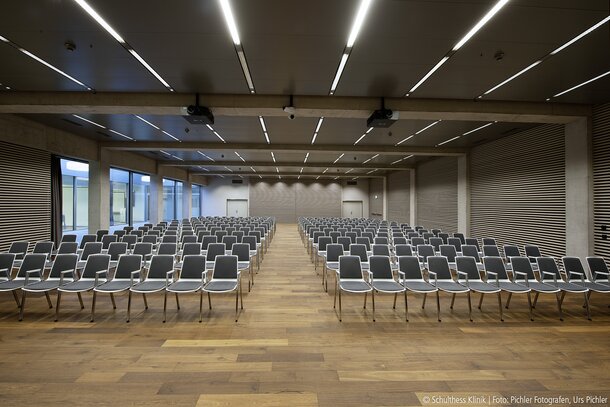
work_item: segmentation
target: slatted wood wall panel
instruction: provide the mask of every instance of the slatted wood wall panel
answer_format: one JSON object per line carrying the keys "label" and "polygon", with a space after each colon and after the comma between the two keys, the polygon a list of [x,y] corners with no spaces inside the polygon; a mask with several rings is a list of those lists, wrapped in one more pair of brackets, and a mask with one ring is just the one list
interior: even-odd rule
{"label": "slatted wood wall panel", "polygon": [[416,175],[417,217],[417,224],[425,227],[428,229],[439,228],[448,233],[452,233],[457,231],[457,158],[453,157],[445,157],[425,162],[417,166]]}
{"label": "slatted wood wall panel", "polygon": [[398,171],[388,174],[387,181],[387,185],[388,197],[387,201],[388,209],[388,214],[387,219],[390,221],[396,221],[400,223],[408,223],[410,220],[410,171]]}
{"label": "slatted wood wall panel", "polygon": [[312,183],[296,183],[296,214],[297,218],[302,216],[331,217],[340,217],[342,210],[341,193],[342,195],[341,185],[334,182],[318,182]]}
{"label": "slatted wood wall panel", "polygon": [[[594,248],[595,254],[610,259],[610,225],[610,103],[595,108],[593,118],[593,170],[594,192]],[[601,226],[605,226],[607,230],[603,231]],[[602,238],[605,234],[606,239]]]}
{"label": "slatted wood wall panel", "polygon": [[495,237],[499,244],[511,243],[518,244],[537,244],[544,255],[560,256],[565,255],[566,238],[565,229],[566,225],[565,184],[565,146],[564,125],[553,125],[541,126],[479,146],[473,149],[470,156],[471,220],[471,234],[476,237]]}
{"label": "slatted wood wall panel", "polygon": [[289,181],[285,182],[274,180],[263,180],[259,181],[251,181],[249,190],[250,216],[275,216],[277,223],[292,223],[296,222],[296,189],[294,183]]}
{"label": "slatted wood wall panel", "polygon": [[45,151],[0,142],[0,252],[8,249],[10,242],[18,240],[27,240],[31,242],[51,239],[51,155]]}
{"label": "slatted wood wall panel", "polygon": [[369,182],[369,210],[371,218],[376,218],[381,219],[383,216],[383,179],[379,178],[371,178]]}

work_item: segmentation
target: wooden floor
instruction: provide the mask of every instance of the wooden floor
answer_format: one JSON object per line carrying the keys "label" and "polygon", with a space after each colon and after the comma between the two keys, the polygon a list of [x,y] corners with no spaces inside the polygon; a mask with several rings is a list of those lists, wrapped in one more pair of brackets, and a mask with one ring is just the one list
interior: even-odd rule
{"label": "wooden floor", "polygon": [[[392,296],[377,298],[377,322],[373,324],[370,310],[362,308],[362,296],[344,296],[342,324],[333,310],[333,292],[325,293],[297,233],[296,225],[280,225],[259,272],[252,292],[244,295],[245,308],[238,323],[234,323],[234,297],[213,297],[213,311],[204,310],[204,323],[198,323],[198,296],[181,296],[181,309],[178,313],[172,300],[167,323],[162,324],[162,296],[149,296],[149,309],[145,311],[141,298],[134,298],[131,322],[125,324],[126,296],[117,299],[117,310],[113,312],[109,298],[98,298],[96,323],[89,323],[91,295],[84,296],[86,309],[81,311],[75,296],[63,295],[60,322],[56,322],[43,297],[29,297],[24,322],[18,322],[16,305],[10,294],[0,292],[0,406],[83,405],[294,406],[539,405],[535,399],[510,400],[510,396],[534,397],[561,396],[570,398],[597,395],[607,399],[596,405],[607,405],[610,394],[610,310],[608,297],[592,295],[592,321],[586,320],[581,297],[567,297],[564,304],[565,322],[558,321],[554,297],[541,298],[535,311],[535,322],[529,322],[526,298],[514,298],[502,324],[498,319],[496,298],[489,298],[483,303],[483,310],[473,309],[474,323],[468,321],[466,297],[457,298],[454,311],[449,310],[449,297],[441,297],[442,323],[437,322],[433,300],[422,310],[420,296],[409,295],[410,322],[404,322],[404,304],[399,301],[396,310],[392,310]],[[462,402],[457,397],[481,396]]]}

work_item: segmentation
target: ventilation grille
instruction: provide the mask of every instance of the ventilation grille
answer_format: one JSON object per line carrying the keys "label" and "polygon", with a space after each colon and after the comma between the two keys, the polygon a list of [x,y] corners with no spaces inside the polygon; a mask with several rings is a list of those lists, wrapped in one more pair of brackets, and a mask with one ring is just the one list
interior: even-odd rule
{"label": "ventilation grille", "polygon": [[426,229],[439,228],[448,233],[453,233],[457,231],[457,158],[453,157],[446,157],[428,161],[417,166],[416,175],[417,210],[417,225],[423,225]]}
{"label": "ventilation grille", "polygon": [[243,184],[243,180],[241,179],[233,179],[232,182],[232,184]]}
{"label": "ventilation grille", "polygon": [[43,240],[50,240],[51,224],[51,157],[49,153],[44,151],[1,142],[0,144],[0,252],[7,250],[11,242],[19,240],[26,240],[32,242]]}
{"label": "ventilation grille", "polygon": [[492,237],[497,239],[498,244],[534,244],[540,247],[543,255],[560,256],[565,255],[566,236],[565,231],[565,138],[563,125],[543,125],[489,143],[472,149],[470,158],[471,222],[471,234],[475,237]]}
{"label": "ventilation grille", "polygon": [[358,182],[356,181],[347,181],[347,185],[354,186],[358,184]]}
{"label": "ventilation grille", "polygon": [[[595,108],[593,118],[593,171],[594,193],[594,250],[596,255],[602,256],[608,259],[610,258],[610,103]],[[601,230],[605,226],[606,230]]]}

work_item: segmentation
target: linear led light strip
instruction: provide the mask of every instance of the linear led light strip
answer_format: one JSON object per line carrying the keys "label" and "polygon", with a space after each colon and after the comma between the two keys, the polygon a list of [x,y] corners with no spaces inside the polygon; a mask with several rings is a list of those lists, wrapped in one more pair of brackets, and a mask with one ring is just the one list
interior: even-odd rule
{"label": "linear led light strip", "polygon": [[370,174],[377,171],[379,169],[374,169],[372,170],[367,172],[367,174]]}
{"label": "linear led light strip", "polygon": [[177,159],[181,161],[183,161],[185,160],[177,156],[171,154],[163,150],[159,150],[160,152],[169,156],[173,158]]}
{"label": "linear led light strip", "polygon": [[[75,83],[85,88],[90,91],[93,91],[94,89],[53,65],[15,43],[5,37],[0,36],[0,40],[11,46],[19,51],[24,54],[50,69],[63,76]],[[8,91],[11,88],[6,87]]]}
{"label": "linear led light strip", "polygon": [[265,137],[267,144],[270,144],[270,140],[268,134],[268,133],[264,119],[262,116],[259,116],[259,121]]}
{"label": "linear led light strip", "polygon": [[442,121],[443,120],[438,120],[430,124],[411,135],[395,144],[395,146],[397,146],[407,141],[417,135],[425,131]]}
{"label": "linear led light strip", "polygon": [[[551,97],[555,98],[565,94],[583,86],[602,78],[610,74],[610,71],[606,72],[586,81],[579,84],[563,91],[556,94]],[[545,100],[550,101],[550,97]]]}
{"label": "linear led light strip", "polygon": [[325,117],[320,117],[316,126],[312,139],[311,144],[314,144],[316,140],[317,136],[323,122],[324,118]]}
{"label": "linear led light strip", "polygon": [[216,131],[214,129],[211,125],[207,124],[205,125],[220,139],[223,143],[227,143],[226,142],[220,134]]}
{"label": "linear led light strip", "polygon": [[371,127],[354,142],[354,145],[356,145],[368,134],[373,130],[373,127]]}
{"label": "linear led light strip", "polygon": [[308,159],[309,155],[309,151],[307,154],[306,152],[306,155],[304,159],[303,163],[306,163]]}
{"label": "linear led light strip", "polygon": [[198,168],[207,172],[211,171],[210,170],[204,167],[200,166],[198,166]]}
{"label": "linear led light strip", "polygon": [[226,166],[223,167],[230,172],[233,172],[233,170]]}
{"label": "linear led light strip", "polygon": [[481,126],[474,129],[466,132],[459,136],[454,137],[444,141],[436,145],[435,147],[438,147],[460,138],[460,137],[465,136],[480,130],[489,126],[497,122],[498,121],[494,121]]}
{"label": "linear led light strip", "polygon": [[168,132],[162,129],[149,121],[138,115],[135,115],[137,118],[149,125],[157,130],[159,130],[166,135],[175,140],[180,142],[182,141]]}
{"label": "linear led light strip", "polygon": [[204,157],[208,159],[213,162],[215,161],[214,159],[202,152],[198,150],[197,152]]}
{"label": "linear led light strip", "polygon": [[274,164],[276,161],[276,160],[275,156],[273,152],[271,152],[271,154]]}
{"label": "linear led light strip", "polygon": [[411,88],[404,96],[408,96],[412,93],[419,87],[436,71],[464,45],[468,41],[492,18],[507,4],[509,0],[499,0],[468,32],[468,33],[457,42],[451,50],[447,52],[443,58]]}
{"label": "linear led light strip", "polygon": [[331,86],[329,94],[333,95],[335,92],[344,69],[357,37],[360,31],[369,8],[373,0],[361,0],[361,2],[356,17],[354,21],[345,47],[337,70]]}
{"label": "linear led light strip", "polygon": [[136,52],[134,48],[127,43],[119,33],[115,30],[84,0],[73,0],[86,12],[100,25],[125,49],[137,60],[169,91],[174,92],[174,89]]}
{"label": "linear led light strip", "polygon": [[235,19],[230,4],[228,0],[220,0],[220,3],[224,17],[234,44],[243,73],[247,83],[247,85],[251,94],[255,94],[255,89],[244,51],[240,39]]}
{"label": "linear led light strip", "polygon": [[244,158],[236,151],[234,153],[238,156],[241,161],[246,162]]}
{"label": "linear led light strip", "polygon": [[393,165],[405,160],[406,160],[413,157],[415,155],[409,155],[407,156],[406,156],[391,163],[391,165]]}
{"label": "linear led light strip", "polygon": [[518,72],[507,79],[498,84],[477,97],[479,99],[486,95],[487,95],[510,82],[551,57],[557,54],[603,25],[609,21],[610,21],[610,16],[608,16],[602,20],[581,33],[546,55],[534,62]]}
{"label": "linear led light strip", "polygon": [[375,154],[375,155],[364,161],[363,164],[365,164],[372,160],[373,159],[377,158],[379,155],[380,154]]}
{"label": "linear led light strip", "polygon": [[104,126],[98,123],[81,116],[76,114],[71,115],[78,119],[86,122],[96,126],[100,128],[109,130],[110,132],[135,142],[135,139],[131,137],[117,131],[110,129],[108,129]]}
{"label": "linear led light strip", "polygon": [[342,153],[334,160],[333,164],[336,164],[344,155],[344,153]]}
{"label": "linear led light strip", "polygon": [[0,82],[0,87],[4,87],[6,90],[10,90],[12,89],[8,86],[4,85],[1,83]]}

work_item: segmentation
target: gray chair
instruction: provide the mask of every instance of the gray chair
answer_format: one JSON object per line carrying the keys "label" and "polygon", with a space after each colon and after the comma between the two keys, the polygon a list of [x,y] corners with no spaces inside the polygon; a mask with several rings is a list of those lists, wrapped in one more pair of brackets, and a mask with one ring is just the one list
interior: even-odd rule
{"label": "gray chair", "polygon": [[97,283],[93,290],[93,295],[91,313],[91,322],[94,322],[96,299],[97,293],[104,293],[109,294],[113,305],[113,309],[116,309],[114,294],[127,291],[131,286],[131,277],[132,273],[140,270],[142,266],[142,256],[135,254],[128,255],[127,254],[121,256],[118,260],[115,272],[113,277],[98,285]]}
{"label": "gray chair", "polygon": [[223,236],[222,241],[223,244],[225,245],[226,251],[230,251],[231,250],[233,245],[237,243],[237,238],[236,236],[228,235],[227,236]]}
{"label": "gray chair", "polygon": [[[155,235],[148,234],[143,236],[141,241],[144,243],[151,243],[155,248],[158,244],[160,239]],[[131,235],[132,236],[136,239],[137,239],[137,236]]]}
{"label": "gray chair", "polygon": [[454,302],[456,294],[463,293],[467,294],[469,310],[469,318],[472,323],[471,292],[469,288],[455,281],[452,276],[447,258],[443,256],[431,256],[427,258],[428,264],[428,273],[433,279],[433,285],[441,291],[452,294],[452,299],[450,308],[453,309]]}
{"label": "gray chair", "polygon": [[124,242],[128,244],[128,250],[133,250],[133,249],[137,242],[137,236],[133,235],[125,235],[121,238],[121,242]]}
{"label": "gray chair", "polygon": [[256,259],[257,270],[260,270],[260,258],[257,246],[256,238],[253,236],[244,236],[242,239],[242,243],[247,244],[249,245],[250,249],[250,258],[252,259],[256,258]]}
{"label": "gray chair", "polygon": [[200,296],[200,317],[199,322],[202,323],[202,309],[203,293],[202,288],[205,283],[206,269],[206,257],[200,254],[195,255],[185,255],[182,262],[182,267],[179,276],[175,279],[176,272],[173,270],[166,273],[166,287],[164,295],[164,301],[163,322],[166,323],[167,297],[167,293],[174,293],[176,299],[177,309],[180,310],[180,304],[178,295],[184,293],[194,293],[199,292]]}
{"label": "gray chair", "polygon": [[497,242],[495,238],[482,238],[482,244],[483,246],[488,245],[493,246],[497,246]]}
{"label": "gray chair", "polygon": [[319,259],[320,257],[324,258],[326,251],[327,246],[332,243],[332,238],[329,236],[322,236],[320,237],[319,237],[315,255],[314,267],[317,271],[318,262],[319,264]]}
{"label": "gray chair", "polygon": [[157,250],[156,254],[159,255],[169,255],[176,256],[177,252],[177,244],[175,243],[168,242],[164,243],[160,243]]}
{"label": "gray chair", "polygon": [[348,252],[349,250],[350,245],[352,244],[351,239],[351,238],[344,236],[340,236],[342,237],[337,238],[337,243],[342,245],[345,252]]}
{"label": "gray chair", "polygon": [[236,295],[235,310],[235,322],[237,322],[239,317],[238,303],[241,298],[241,308],[243,311],[243,298],[241,286],[241,273],[238,268],[238,257],[233,255],[218,255],[215,260],[211,276],[207,283],[203,286],[202,290],[208,294],[209,309],[212,309],[210,293],[229,293],[235,291]]}
{"label": "gray chair", "polygon": [[365,245],[356,244],[352,244],[350,245],[350,249],[349,251],[350,255],[359,257],[361,261],[361,268],[365,270],[369,270],[369,266],[368,253]]}
{"label": "gray chair", "polygon": [[480,257],[480,254],[478,249],[475,245],[471,245],[467,244],[466,245],[462,245],[462,256],[468,257],[472,257],[474,259],[477,266],[479,270],[484,270],[484,267]]}
{"label": "gray chair", "polygon": [[[405,307],[405,318],[408,322],[407,298],[406,293],[406,288],[394,279],[389,256],[381,255],[374,255],[369,258],[370,267],[368,272],[369,276],[370,285],[372,288],[373,320],[375,323],[375,292],[382,293],[394,294],[394,298],[393,309],[395,309],[397,297],[399,293],[404,293]],[[384,245],[385,248],[389,247]]]}
{"label": "gray chair", "polygon": [[[20,307],[20,313],[19,320],[23,320],[24,309],[27,292],[38,293],[44,293],[49,307],[52,308],[52,304],[49,296],[49,292],[58,288],[63,282],[63,276],[67,273],[73,273],[75,272],[78,259],[78,255],[75,253],[64,253],[60,254],[57,254],[50,271],[47,277],[38,281],[26,284],[22,288],[22,297]],[[70,244],[70,242],[65,243],[61,245]]]}
{"label": "gray chair", "polygon": [[78,243],[74,242],[64,242],[60,243],[59,247],[56,253],[57,255],[62,254],[76,254],[78,249]]}
{"label": "gray chair", "polygon": [[563,321],[563,316],[561,307],[560,290],[557,286],[554,286],[538,281],[536,277],[531,263],[528,257],[517,256],[515,257],[510,257],[510,263],[511,261],[515,281],[530,288],[535,294],[533,305],[534,309],[540,294],[555,294],[560,320]]}
{"label": "gray chair", "polygon": [[90,242],[85,244],[84,248],[80,254],[79,260],[77,264],[77,269],[81,269],[85,266],[88,259],[91,255],[100,254],[102,253],[102,242]]}
{"label": "gray chair", "polygon": [[29,248],[29,242],[27,241],[17,241],[11,243],[7,252],[7,253],[14,254],[15,256],[15,260],[22,260],[27,253],[27,252]]}
{"label": "gray chair", "polygon": [[341,292],[343,291],[353,293],[365,293],[364,304],[364,309],[366,309],[367,294],[373,290],[363,276],[361,264],[361,257],[357,255],[339,256],[339,267],[336,274],[337,274],[334,302],[334,308],[336,308],[337,294],[338,291],[339,303],[339,321],[342,322],[342,301]]}
{"label": "gray chair", "polygon": [[216,243],[218,242],[216,236],[208,235],[202,237],[202,254],[206,254],[209,244]]}
{"label": "gray chair", "polygon": [[[173,271],[174,267],[174,255],[165,255],[153,255],[148,268],[145,273],[139,270],[131,272],[130,280],[130,284],[128,301],[127,322],[130,322],[131,303],[132,293],[142,294],[146,310],[149,307],[145,295],[165,290],[167,281],[167,273]],[[140,282],[134,282],[135,276],[140,278]]]}
{"label": "gray chair", "polygon": [[226,247],[224,243],[211,243],[208,247],[206,254],[206,269],[210,270],[214,268],[215,260],[217,256],[224,255],[226,254]]}
{"label": "gray chair", "polygon": [[552,257],[538,257],[536,260],[541,279],[541,281],[550,285],[556,287],[562,291],[560,302],[562,306],[566,293],[576,294],[583,294],[584,296],[587,318],[591,321],[588,297],[589,291],[587,287],[570,282],[564,280],[554,258]]}
{"label": "gray chair", "polygon": [[525,254],[530,260],[533,264],[537,264],[536,262],[536,258],[541,257],[543,257],[539,248],[537,245],[525,245],[524,248]]}
{"label": "gray chair", "polygon": [[106,234],[102,236],[101,240],[102,246],[103,244],[102,250],[108,250],[110,244],[118,241],[118,237],[119,236]]}
{"label": "gray chair", "polygon": [[404,256],[413,256],[413,251],[411,246],[407,244],[402,244],[398,245],[395,245],[394,250],[395,254],[397,257]]}
{"label": "gray chair", "polygon": [[[30,276],[38,276],[39,280],[43,278],[44,269],[47,257],[44,253],[33,254],[32,252],[24,256],[16,276],[12,277],[10,271],[8,273],[8,280],[6,281],[0,282],[0,292],[11,292],[19,308],[21,304],[16,293],[16,291],[28,284],[30,280]],[[8,253],[13,256],[17,257],[15,253]]]}
{"label": "gray chair", "polygon": [[236,255],[238,258],[238,270],[243,271],[247,271],[249,275],[248,286],[248,291],[250,291],[251,287],[254,283],[254,280],[252,266],[250,251],[250,246],[245,243],[237,243],[232,246],[231,253],[232,255]]}
{"label": "gray chair", "polygon": [[449,263],[450,268],[454,270],[456,269],[456,258],[458,254],[454,245],[440,245],[440,255],[446,257]]}
{"label": "gray chair", "polygon": [[498,279],[483,281],[477,262],[473,256],[458,256],[456,259],[456,266],[458,277],[458,283],[461,275],[465,281],[462,284],[469,288],[472,292],[476,292],[480,293],[480,299],[478,307],[479,311],[481,308],[483,299],[485,294],[491,294],[496,293],[498,300],[500,320],[503,321],[502,307],[501,290]]}
{"label": "gray chair", "polygon": [[[425,294],[422,304],[422,308],[424,310],[427,294],[436,293],[437,299],[437,318],[440,323],[440,302],[438,289],[423,278],[423,274],[419,260],[417,256],[398,256],[398,273],[402,280],[402,284],[409,292]],[[407,322],[408,320],[408,305],[406,305],[407,311]]]}
{"label": "gray chair", "polygon": [[16,256],[15,253],[0,253],[0,281],[6,281],[12,278],[12,272]]}
{"label": "gray chair", "polygon": [[508,309],[511,299],[513,294],[527,294],[529,308],[530,318],[533,322],[533,316],[531,296],[531,290],[530,288],[516,282],[508,276],[506,267],[502,258],[497,256],[483,257],[484,268],[486,273],[488,276],[488,280],[490,275],[495,279],[499,288],[508,293],[508,297],[505,308]]}
{"label": "gray chair", "polygon": [[389,258],[390,256],[390,249],[388,245],[378,244],[373,244],[372,247],[372,255],[375,256],[385,256]]}
{"label": "gray chair", "polygon": [[97,238],[95,234],[85,234],[81,239],[79,247],[79,250],[83,250],[86,244],[88,243],[92,243],[97,241]]}
{"label": "gray chair", "polygon": [[84,309],[81,293],[93,290],[99,283],[100,276],[106,277],[109,271],[110,255],[106,254],[93,254],[88,257],[82,272],[79,277],[75,279],[76,275],[72,272],[73,281],[63,284],[63,280],[64,274],[61,275],[62,279],[58,288],[55,322],[58,320],[60,308],[60,304],[62,293],[76,293],[77,295],[82,309]]}
{"label": "gray chair", "polygon": [[118,266],[117,265],[119,258],[127,253],[128,248],[128,244],[125,242],[114,242],[109,245],[107,253],[111,256],[110,263],[110,268],[114,268]]}
{"label": "gray chair", "polygon": [[105,229],[100,229],[95,232],[96,237],[96,241],[98,242],[101,242],[103,237],[104,236],[109,234],[109,230]]}
{"label": "gray chair", "polygon": [[344,255],[344,250],[343,245],[339,244],[328,244],[324,260],[324,264],[322,277],[322,283],[325,287],[325,291],[328,291],[328,270],[334,271],[338,271],[339,263],[339,257]]}
{"label": "gray chair", "polygon": [[504,256],[508,263],[511,263],[511,258],[514,257],[521,257],[521,254],[518,246],[516,245],[504,245],[503,248],[504,252]]}
{"label": "gray chair", "polygon": [[602,284],[595,279],[588,276],[579,257],[565,256],[562,260],[568,281],[575,283],[577,285],[583,286],[589,289],[588,296],[589,298],[593,292],[606,294],[610,293],[610,286]]}
{"label": "gray chair", "polygon": [[140,255],[142,258],[143,264],[151,258],[153,250],[153,245],[150,243],[145,243],[139,242],[141,243],[136,243],[133,249],[132,254],[136,255]]}
{"label": "gray chair", "polygon": [[442,239],[438,237],[431,237],[429,240],[429,244],[433,246],[435,251],[435,252],[439,253],[441,245],[444,245],[444,243]]}
{"label": "gray chair", "polygon": [[417,255],[419,258],[421,263],[425,266],[427,266],[427,262],[428,258],[436,255],[435,251],[433,246],[424,244],[421,244],[416,247],[417,251]]}
{"label": "gray chair", "polygon": [[590,256],[586,258],[590,273],[591,279],[598,284],[602,284],[607,286],[610,285],[609,279],[610,275],[610,271],[603,257],[597,256]]}

